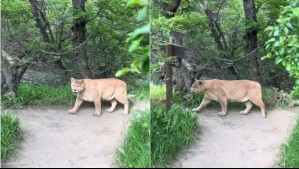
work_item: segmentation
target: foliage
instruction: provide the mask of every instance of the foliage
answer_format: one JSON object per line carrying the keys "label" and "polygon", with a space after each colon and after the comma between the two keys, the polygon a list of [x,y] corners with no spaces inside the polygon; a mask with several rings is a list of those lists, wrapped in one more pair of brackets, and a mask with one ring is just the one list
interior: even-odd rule
{"label": "foliage", "polygon": [[[160,51],[160,46],[168,42],[169,32],[174,31],[182,32],[183,45],[185,48],[185,57],[184,61],[188,61],[189,65],[183,63],[181,68],[174,68],[179,75],[174,75],[174,77],[178,76],[176,80],[178,85],[177,87],[181,90],[187,91],[186,89],[190,84],[191,79],[196,76],[201,75],[209,78],[230,79],[246,79],[249,77],[248,64],[248,57],[244,52],[245,45],[244,38],[244,33],[247,25],[257,27],[258,35],[258,48],[254,49],[257,54],[257,61],[259,64],[259,72],[264,87],[274,87],[288,91],[292,88],[293,79],[290,79],[287,75],[287,73],[281,66],[273,64],[274,60],[261,61],[259,60],[266,52],[264,45],[267,34],[264,29],[275,21],[279,17],[279,13],[285,5],[289,4],[289,0],[284,1],[276,0],[271,1],[265,0],[256,0],[258,22],[257,25],[246,24],[243,7],[243,1],[236,0],[224,1],[219,0],[211,1],[204,0],[207,8],[201,5],[199,1],[192,0],[188,1],[182,1],[182,3],[173,17],[169,18],[164,17],[161,13],[161,7],[163,3],[170,4],[171,0],[154,0],[152,4],[151,15],[151,59],[154,66],[150,67],[160,67],[164,61],[163,55]],[[214,22],[218,24],[215,28],[223,37],[219,38],[223,46],[223,50],[219,50],[220,45],[215,42],[215,39],[211,33],[211,29],[208,23],[208,18],[205,9],[211,10]],[[160,72],[155,72],[158,76]],[[190,78],[181,78],[183,77],[192,77]],[[232,73],[234,69],[236,73]]]}
{"label": "foliage", "polygon": [[133,118],[130,123],[131,123],[129,127],[128,132],[126,136],[123,144],[121,148],[118,149],[118,167],[121,168],[149,168],[151,167],[150,160],[150,134],[149,130],[150,122],[150,112],[148,111],[138,111],[133,113]]}
{"label": "foliage", "polygon": [[149,100],[150,92],[150,88],[148,83],[146,82],[144,83],[139,84],[135,85],[137,84],[132,84],[128,86],[128,95],[133,95],[133,99],[137,101],[147,101]]}
{"label": "foliage", "polygon": [[130,41],[130,45],[128,50],[130,53],[134,53],[138,54],[138,57],[134,59],[130,66],[130,68],[125,68],[121,70],[116,73],[116,77],[120,77],[129,72],[140,74],[147,74],[149,71],[149,54],[150,56],[149,47],[149,40],[150,28],[150,24],[148,23],[149,3],[147,0],[129,0],[126,7],[131,8],[136,7],[140,8],[137,13],[136,20],[143,23],[144,24],[141,28],[136,28],[133,32],[129,33],[126,42],[129,43]]}
{"label": "foliage", "polygon": [[298,94],[299,90],[299,35],[299,0],[293,0],[290,5],[284,7],[279,19],[277,19],[277,25],[273,26],[270,26],[266,29],[269,33],[269,39],[266,43],[266,49],[268,49],[268,54],[263,59],[270,58],[275,58],[275,63],[281,65],[289,72],[290,76],[296,79],[296,87],[295,89]]}
{"label": "foliage", "polygon": [[284,149],[283,150],[280,163],[279,162],[278,167],[283,168],[298,168],[299,166],[299,119],[297,116],[297,121],[293,129],[290,137],[287,142],[285,142],[282,149]]}
{"label": "foliage", "polygon": [[41,46],[41,44],[37,42],[41,39],[37,38],[39,37],[39,32],[35,26],[35,22],[32,18],[31,8],[30,7],[30,3],[26,1],[16,0],[5,0],[1,2],[1,12],[2,18],[1,22],[2,26],[1,25],[2,44],[4,41],[4,44],[12,38],[14,38],[20,41],[24,41],[27,50],[32,52],[36,49],[34,48]]}
{"label": "foliage", "polygon": [[57,87],[42,85],[44,86],[32,84],[21,84],[19,88],[18,95],[14,98],[4,97],[2,100],[2,106],[6,107],[15,108],[21,108],[25,106],[32,105],[72,105],[75,101],[76,97],[72,92],[70,88],[70,85],[60,86],[55,86]]}
{"label": "foliage", "polygon": [[[52,65],[48,67],[61,71],[61,67],[54,66],[58,61],[62,61],[65,67],[64,70],[69,72],[73,76],[80,76],[80,73],[77,62],[78,58],[74,58],[72,54],[74,49],[72,41],[73,40],[72,29],[74,18],[84,18],[86,21],[86,42],[84,42],[88,58],[88,68],[93,74],[93,78],[101,78],[114,76],[116,71],[123,67],[127,67],[137,58],[142,58],[140,54],[147,37],[142,33],[137,38],[144,36],[145,41],[142,41],[140,47],[130,53],[128,51],[130,44],[126,43],[128,33],[133,32],[134,28],[144,23],[139,23],[134,17],[135,8],[131,7],[126,8],[127,0],[89,0],[85,2],[86,9],[86,13],[73,16],[73,12],[72,1],[62,1],[58,0],[44,1],[37,1],[41,11],[44,15],[42,19],[47,20],[48,26],[45,30],[50,37],[51,41],[46,42],[37,26],[35,18],[33,18],[31,6],[29,1],[17,0],[3,0],[1,3],[1,11],[2,17],[1,21],[2,27],[1,31],[2,35],[2,43],[6,52],[14,54],[20,51],[13,46],[9,45],[11,41],[20,43],[24,49],[20,54],[25,54],[17,64],[23,65],[27,64],[34,65]],[[3,65],[2,70],[8,67]],[[140,78],[136,76],[134,79]],[[62,79],[68,79],[68,77]]]}
{"label": "foliage", "polygon": [[177,153],[188,145],[196,138],[198,126],[197,115],[188,111],[184,110],[178,105],[174,105],[171,111],[167,112],[165,108],[160,103],[156,102],[152,102],[151,107],[151,154],[152,167],[169,167],[170,160],[176,157]]}
{"label": "foliage", "polygon": [[139,57],[139,53],[129,53],[128,51],[129,45],[126,41],[126,37],[128,33],[133,31],[136,25],[140,25],[135,19],[133,14],[135,10],[132,8],[126,8],[127,0],[93,0],[91,1],[87,1],[87,13],[89,22],[87,24],[88,38],[89,36],[88,45],[88,51],[91,67],[98,73],[96,77],[103,77],[103,75],[107,77],[112,77],[120,68],[129,66],[135,58]]}
{"label": "foliage", "polygon": [[11,154],[16,150],[18,141],[20,138],[20,124],[18,118],[17,118],[6,113],[1,113],[1,162],[5,161],[8,157]]}

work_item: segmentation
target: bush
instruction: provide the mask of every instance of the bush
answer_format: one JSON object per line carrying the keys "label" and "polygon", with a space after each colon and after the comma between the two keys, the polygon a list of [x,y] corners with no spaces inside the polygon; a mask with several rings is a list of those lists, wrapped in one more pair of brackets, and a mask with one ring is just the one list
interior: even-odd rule
{"label": "bush", "polygon": [[6,113],[1,113],[1,161],[5,161],[9,155],[13,153],[15,150],[17,146],[17,143],[19,139],[20,135],[20,126],[19,121],[17,118],[10,115]]}
{"label": "bush", "polygon": [[282,157],[281,161],[278,166],[281,168],[298,168],[299,166],[299,116],[297,119],[297,122],[288,141],[283,145]]}
{"label": "bush", "polygon": [[133,115],[134,116],[129,127],[127,135],[123,144],[121,148],[119,148],[118,155],[118,166],[121,168],[150,168],[150,134],[149,130],[150,122],[150,112],[148,111],[143,111],[145,112],[138,111],[140,112],[134,112]]}
{"label": "bush", "polygon": [[151,159],[153,167],[168,167],[169,160],[174,159],[177,153],[188,145],[196,138],[198,126],[197,115],[182,109],[179,105],[174,105],[171,111],[167,112],[165,108],[156,102],[152,102],[151,107]]}

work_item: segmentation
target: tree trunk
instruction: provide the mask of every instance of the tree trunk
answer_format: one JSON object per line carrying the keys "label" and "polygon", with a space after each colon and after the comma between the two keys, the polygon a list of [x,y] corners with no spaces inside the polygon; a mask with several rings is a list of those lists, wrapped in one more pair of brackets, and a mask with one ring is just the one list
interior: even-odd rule
{"label": "tree trunk", "polygon": [[75,48],[79,46],[81,46],[73,52],[73,56],[76,61],[77,65],[79,68],[83,77],[86,78],[91,78],[92,74],[89,67],[88,59],[86,49],[86,19],[84,15],[85,13],[86,15],[85,4],[86,0],[72,0],[73,8],[73,15],[74,17],[72,29],[73,37],[73,47]]}
{"label": "tree trunk", "polygon": [[247,66],[248,73],[251,79],[256,81],[261,82],[261,77],[259,69],[259,59],[257,55],[258,40],[257,36],[258,32],[257,27],[257,11],[254,0],[243,0],[244,11],[245,13],[246,28],[244,37],[245,43],[245,53],[247,57],[246,62],[248,63]]}
{"label": "tree trunk", "polygon": [[10,55],[3,50],[1,52],[1,78],[2,76],[1,83],[1,89],[4,94],[4,95],[13,96],[13,97],[17,95],[17,92],[19,84],[23,76],[23,75],[29,67],[30,65],[30,63],[28,63],[20,64],[18,60],[20,59]]}

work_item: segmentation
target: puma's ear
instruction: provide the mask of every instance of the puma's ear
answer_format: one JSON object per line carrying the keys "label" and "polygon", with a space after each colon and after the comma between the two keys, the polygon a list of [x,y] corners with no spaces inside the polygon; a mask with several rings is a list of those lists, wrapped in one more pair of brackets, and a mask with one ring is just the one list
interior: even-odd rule
{"label": "puma's ear", "polygon": [[199,85],[203,85],[204,81],[200,80],[197,80],[197,82]]}
{"label": "puma's ear", "polygon": [[72,83],[75,79],[71,77],[70,79]]}
{"label": "puma's ear", "polygon": [[79,80],[78,82],[82,84],[84,84],[84,80]]}

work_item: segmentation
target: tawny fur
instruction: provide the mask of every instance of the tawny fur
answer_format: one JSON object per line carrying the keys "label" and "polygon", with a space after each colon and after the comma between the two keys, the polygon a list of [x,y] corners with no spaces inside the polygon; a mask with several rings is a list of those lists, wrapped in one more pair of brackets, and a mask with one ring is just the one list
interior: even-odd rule
{"label": "tawny fur", "polygon": [[83,79],[77,80],[73,78],[71,78],[71,86],[72,90],[76,95],[77,93],[77,97],[75,105],[72,110],[67,111],[71,114],[75,114],[78,110],[83,101],[85,101],[94,102],[96,111],[95,110],[94,116],[100,116],[101,114],[101,100],[111,101],[111,105],[110,109],[107,109],[108,112],[113,112],[117,104],[117,101],[123,104],[124,106],[124,114],[129,114],[129,102],[127,98],[127,86],[125,82],[121,80],[111,78],[109,79]]}
{"label": "tawny fur", "polygon": [[227,113],[227,101],[236,102],[244,102],[246,106],[246,110],[239,112],[243,115],[248,114],[252,106],[251,102],[261,108],[261,112],[262,116],[266,118],[266,110],[264,102],[262,100],[262,93],[261,86],[258,82],[247,80],[222,80],[214,79],[212,80],[196,80],[193,84],[190,90],[192,94],[203,92],[205,95],[199,107],[192,109],[192,111],[200,111],[208,105],[211,101],[215,101],[220,102],[222,111],[218,113],[221,116],[225,116]]}

